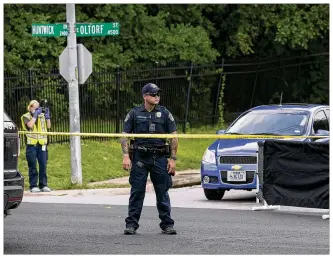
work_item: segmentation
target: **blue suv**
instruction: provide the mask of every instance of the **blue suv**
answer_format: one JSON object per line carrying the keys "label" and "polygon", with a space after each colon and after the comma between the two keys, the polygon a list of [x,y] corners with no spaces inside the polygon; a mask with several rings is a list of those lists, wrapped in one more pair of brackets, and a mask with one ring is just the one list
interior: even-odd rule
{"label": "blue suv", "polygon": [[[266,105],[255,107],[243,113],[225,130],[218,131],[217,134],[235,135],[266,135],[304,136],[304,138],[292,138],[292,140],[299,141],[315,141],[315,139],[305,137],[313,135],[329,136],[329,106],[325,105],[309,104],[283,104],[279,105]],[[245,190],[251,191],[256,188],[256,184],[257,154],[258,146],[257,142],[266,139],[218,139],[208,147],[203,156],[201,164],[201,184],[207,200],[221,200],[225,192],[232,189]]]}

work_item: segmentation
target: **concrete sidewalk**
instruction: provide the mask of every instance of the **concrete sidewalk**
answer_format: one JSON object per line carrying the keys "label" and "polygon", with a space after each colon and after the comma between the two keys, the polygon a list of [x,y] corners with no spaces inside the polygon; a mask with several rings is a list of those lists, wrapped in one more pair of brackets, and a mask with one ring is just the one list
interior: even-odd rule
{"label": "concrete sidewalk", "polygon": [[[32,193],[29,191],[24,191],[24,196],[70,196],[74,197],[76,196],[107,195],[125,195],[130,193],[130,187],[125,187],[123,188],[112,188],[90,189],[66,190],[55,190],[51,192]],[[199,185],[201,181],[200,180],[200,170],[199,169],[195,170],[188,170],[176,172],[176,175],[172,177],[173,183],[172,188],[177,188],[190,186],[195,185]],[[125,185],[129,184],[129,176],[113,179],[97,182],[89,183],[88,186],[94,187],[94,186],[107,184],[112,185]],[[153,192],[154,188],[151,181],[149,176],[146,187],[146,192]]]}

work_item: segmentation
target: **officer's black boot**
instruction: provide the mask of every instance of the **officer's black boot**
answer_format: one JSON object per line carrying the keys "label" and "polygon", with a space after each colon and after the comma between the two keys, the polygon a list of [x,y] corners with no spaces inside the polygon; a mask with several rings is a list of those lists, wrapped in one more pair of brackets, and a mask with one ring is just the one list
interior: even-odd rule
{"label": "officer's black boot", "polygon": [[124,230],[124,234],[127,235],[132,235],[136,234],[136,230],[132,227],[128,227]]}
{"label": "officer's black boot", "polygon": [[177,231],[172,227],[174,226],[168,226],[170,227],[166,227],[165,229],[162,229],[162,233],[165,234],[173,235],[177,234]]}

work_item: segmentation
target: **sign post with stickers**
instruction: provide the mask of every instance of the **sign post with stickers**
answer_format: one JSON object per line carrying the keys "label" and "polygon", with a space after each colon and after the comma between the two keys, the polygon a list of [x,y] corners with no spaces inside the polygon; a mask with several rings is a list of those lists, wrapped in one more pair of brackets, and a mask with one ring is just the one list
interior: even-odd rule
{"label": "sign post with stickers", "polygon": [[[80,133],[79,91],[77,85],[85,83],[92,71],[92,54],[85,48],[83,44],[77,44],[76,37],[107,36],[116,36],[120,34],[120,26],[118,22],[102,23],[76,23],[75,16],[75,4],[66,4],[66,23],[60,23],[50,24],[46,23],[42,24],[33,23],[31,31],[33,37],[67,37],[67,46],[59,57],[59,67],[60,73],[68,83],[69,98],[70,128],[70,133]],[[72,184],[77,184],[82,185],[81,149],[80,136],[70,136],[71,158],[71,180]]]}

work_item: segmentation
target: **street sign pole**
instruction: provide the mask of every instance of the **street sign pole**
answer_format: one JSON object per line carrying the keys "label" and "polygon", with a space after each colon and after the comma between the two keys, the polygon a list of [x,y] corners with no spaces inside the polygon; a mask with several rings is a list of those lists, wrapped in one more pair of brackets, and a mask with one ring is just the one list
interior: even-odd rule
{"label": "street sign pole", "polygon": [[[76,23],[75,14],[75,4],[66,4],[66,17],[67,23],[57,23],[53,24],[45,23],[41,24],[33,23],[31,30],[32,36],[37,37],[60,37],[67,36],[67,46],[59,57],[59,72],[68,83],[69,99],[70,125],[70,133],[80,133],[80,127],[79,94],[78,87],[79,83],[82,84],[87,80],[92,71],[92,54],[81,44],[77,44],[77,37],[104,36],[116,36],[120,34],[120,26],[119,22],[105,23]],[[77,184],[82,185],[81,149],[80,136],[70,136],[71,160],[71,180],[72,184]]]}
{"label": "street sign pole", "polygon": [[[69,99],[70,125],[70,133],[80,133],[80,121],[79,102],[78,79],[77,54],[77,45],[75,25],[75,4],[66,4],[66,16],[68,27],[67,45],[68,51],[68,73],[69,79],[68,83]],[[82,185],[82,178],[81,155],[81,151],[80,136],[70,136],[71,162],[71,180],[72,184],[77,184]]]}

